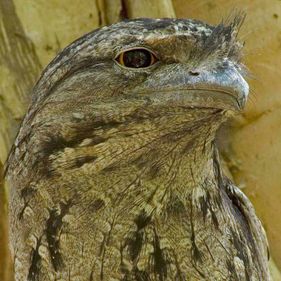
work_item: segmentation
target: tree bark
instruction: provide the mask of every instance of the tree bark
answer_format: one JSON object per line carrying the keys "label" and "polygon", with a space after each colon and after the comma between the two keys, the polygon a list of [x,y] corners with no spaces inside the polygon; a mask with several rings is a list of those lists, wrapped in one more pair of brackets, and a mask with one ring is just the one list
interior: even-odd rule
{"label": "tree bark", "polygon": [[[277,66],[281,65],[281,33],[280,29],[281,19],[281,6],[278,1],[267,3],[261,0],[252,1],[248,0],[231,1],[217,0],[212,1],[202,0],[140,0],[87,0],[83,1],[65,0],[58,1],[54,0],[0,0],[0,280],[7,281],[12,280],[12,263],[8,251],[7,210],[6,193],[1,175],[5,161],[20,123],[28,104],[32,87],[39,76],[41,71],[59,51],[71,42],[82,35],[98,27],[116,22],[124,18],[147,17],[172,17],[201,19],[210,23],[217,23],[233,12],[233,8],[246,10],[248,15],[241,32],[241,39],[246,41],[245,52],[246,63],[255,78],[250,80],[252,93],[245,113],[235,119],[229,137],[222,144],[222,152],[225,156],[228,167],[235,181],[242,187],[256,207],[258,215],[262,220],[267,231],[271,247],[271,254],[281,269],[281,225],[279,217],[281,202],[280,179],[281,155],[281,116],[280,112],[281,98],[279,92],[281,88],[281,69]],[[275,281],[281,280],[278,269],[273,263],[271,266]]]}

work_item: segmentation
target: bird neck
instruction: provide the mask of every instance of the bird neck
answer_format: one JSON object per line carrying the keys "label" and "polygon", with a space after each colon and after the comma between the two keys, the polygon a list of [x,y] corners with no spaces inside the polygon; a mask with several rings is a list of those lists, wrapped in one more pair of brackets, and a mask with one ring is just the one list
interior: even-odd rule
{"label": "bird neck", "polygon": [[[127,152],[133,158],[124,162],[118,167],[113,165],[111,170],[113,175],[117,173],[120,180],[120,185],[125,192],[117,193],[116,202],[126,202],[123,207],[128,211],[125,206],[133,206],[130,212],[137,213],[143,209],[148,213],[152,212],[157,216],[163,213],[169,208],[177,208],[177,204],[184,206],[188,206],[193,198],[205,193],[205,189],[211,192],[218,186],[218,179],[216,173],[215,161],[214,157],[216,149],[214,143],[216,126],[209,127],[206,125],[202,125],[199,130],[191,131],[188,129],[185,133],[179,132],[176,134],[172,134],[167,138],[159,138],[155,143],[147,141],[144,145],[142,138],[138,141],[143,144]],[[137,203],[132,205],[132,201]],[[123,188],[124,185],[129,188]]]}
{"label": "bird neck", "polygon": [[[176,112],[170,112],[165,108],[159,114],[159,110],[149,111],[145,108],[141,111],[137,110],[127,118],[112,119],[105,118],[98,121],[93,118],[77,120],[77,116],[59,124],[54,124],[53,129],[41,127],[48,125],[43,124],[36,132],[38,136],[36,144],[40,153],[34,154],[25,160],[26,166],[31,165],[36,166],[33,180],[53,181],[62,188],[69,198],[75,195],[75,188],[64,190],[64,186],[72,186],[77,179],[82,183],[78,192],[85,192],[92,191],[93,199],[103,193],[105,198],[110,193],[112,197],[112,202],[123,202],[124,206],[130,206],[132,200],[141,202],[145,205],[153,199],[159,203],[165,197],[168,201],[171,196],[177,196],[183,201],[197,186],[204,186],[206,182],[216,183],[213,160],[215,133],[225,118],[220,111],[208,109],[204,110],[193,110],[180,109]],[[30,141],[29,146],[33,146],[34,142]],[[142,208],[143,204],[137,207]]]}
{"label": "bird neck", "polygon": [[[103,170],[103,173],[119,174],[121,181],[126,181],[124,178],[138,179],[141,187],[136,187],[137,190],[141,190],[143,198],[152,196],[160,198],[168,193],[184,198],[190,194],[194,188],[204,185],[207,181],[215,184],[216,181],[214,169],[214,154],[215,148],[214,141],[216,132],[221,123],[221,116],[214,115],[211,119],[203,118],[204,120],[197,121],[191,120],[187,122],[180,122],[182,120],[162,119],[158,122],[147,124],[138,124],[136,128],[132,123],[130,128],[129,124],[126,125],[126,136],[119,131],[114,137],[114,141],[104,143],[104,150],[111,151],[110,158]],[[116,136],[120,133],[120,137]]]}
{"label": "bird neck", "polygon": [[180,198],[185,198],[197,188],[206,186],[206,182],[216,185],[217,181],[216,177],[216,173],[214,165],[214,157],[216,149],[214,143],[215,133],[207,133],[205,134],[197,135],[193,136],[192,134],[188,136],[179,143],[176,151],[167,158],[167,173],[165,177],[166,184],[170,183],[171,190]]}

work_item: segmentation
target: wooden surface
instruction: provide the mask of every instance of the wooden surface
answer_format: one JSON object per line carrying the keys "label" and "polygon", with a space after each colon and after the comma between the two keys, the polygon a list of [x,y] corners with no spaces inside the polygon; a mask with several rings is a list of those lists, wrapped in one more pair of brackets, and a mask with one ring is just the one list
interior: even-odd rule
{"label": "wooden surface", "polygon": [[[271,265],[275,281],[281,280],[277,267],[281,268],[281,179],[280,175],[281,159],[281,66],[281,1],[247,0],[228,1],[222,0],[207,1],[203,0],[122,0],[86,0],[78,2],[73,0],[0,0],[0,170],[2,168],[22,117],[26,109],[30,96],[30,91],[41,71],[56,54],[62,48],[80,36],[100,26],[116,22],[123,18],[140,17],[177,17],[201,19],[210,23],[217,23],[237,9],[241,9],[247,11],[247,17],[241,32],[240,38],[245,41],[245,61],[252,74],[249,78],[251,89],[251,96],[245,113],[237,117],[230,132],[223,144],[223,152],[226,158],[229,170],[236,182],[243,188],[254,204],[266,228],[270,242],[271,254],[277,265]],[[7,253],[7,235],[6,194],[3,183],[0,179],[0,280],[5,281],[11,280],[9,276],[11,261]]]}

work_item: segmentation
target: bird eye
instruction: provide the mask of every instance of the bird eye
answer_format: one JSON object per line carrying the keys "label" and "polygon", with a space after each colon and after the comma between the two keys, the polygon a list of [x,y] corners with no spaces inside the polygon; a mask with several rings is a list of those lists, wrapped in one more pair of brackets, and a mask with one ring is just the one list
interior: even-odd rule
{"label": "bird eye", "polygon": [[157,62],[157,58],[156,57],[153,53],[146,49],[142,48],[135,48],[137,49],[133,49],[125,51],[119,54],[115,59],[120,65],[130,68],[145,68],[150,66],[156,63]]}

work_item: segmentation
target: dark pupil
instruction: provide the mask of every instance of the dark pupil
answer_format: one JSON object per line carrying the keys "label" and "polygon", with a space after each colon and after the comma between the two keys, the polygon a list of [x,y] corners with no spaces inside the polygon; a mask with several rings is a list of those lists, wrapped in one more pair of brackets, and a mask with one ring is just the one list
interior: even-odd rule
{"label": "dark pupil", "polygon": [[150,66],[151,62],[151,55],[149,51],[145,50],[131,50],[133,51],[128,51],[124,53],[123,57],[124,65],[127,67],[137,68],[146,67]]}

